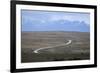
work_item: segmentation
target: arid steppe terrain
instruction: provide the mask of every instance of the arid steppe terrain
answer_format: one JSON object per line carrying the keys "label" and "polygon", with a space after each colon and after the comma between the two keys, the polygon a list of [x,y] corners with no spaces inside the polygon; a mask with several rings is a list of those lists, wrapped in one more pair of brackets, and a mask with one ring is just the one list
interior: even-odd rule
{"label": "arid steppe terrain", "polygon": [[[21,61],[22,63],[33,62],[41,62],[56,61],[67,61],[71,60],[69,61],[78,60],[85,60],[90,59],[90,36],[89,32],[75,32],[59,31],[36,31],[36,32],[23,31],[21,34]],[[43,49],[38,49],[41,48]]]}

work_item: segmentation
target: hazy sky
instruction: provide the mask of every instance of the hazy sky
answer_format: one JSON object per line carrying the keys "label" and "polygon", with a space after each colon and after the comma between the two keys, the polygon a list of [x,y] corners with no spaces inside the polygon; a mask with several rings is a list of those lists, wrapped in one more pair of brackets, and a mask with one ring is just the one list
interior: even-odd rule
{"label": "hazy sky", "polygon": [[85,32],[89,32],[90,28],[89,30],[90,26],[90,14],[88,13],[68,12],[62,12],[46,11],[38,11],[32,10],[34,11],[30,10],[21,10],[21,15],[22,21],[21,19],[22,23],[21,25],[22,27],[22,31],[77,31],[82,32],[80,31]]}

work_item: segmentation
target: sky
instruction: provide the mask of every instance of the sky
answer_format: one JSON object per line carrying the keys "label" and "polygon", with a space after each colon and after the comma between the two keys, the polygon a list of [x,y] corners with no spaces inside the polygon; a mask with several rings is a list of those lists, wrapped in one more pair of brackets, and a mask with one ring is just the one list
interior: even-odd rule
{"label": "sky", "polygon": [[22,31],[72,31],[85,32],[89,32],[90,30],[90,15],[89,13],[75,12],[69,12],[53,11],[41,11],[37,10],[39,11],[33,10],[21,10],[21,25]]}

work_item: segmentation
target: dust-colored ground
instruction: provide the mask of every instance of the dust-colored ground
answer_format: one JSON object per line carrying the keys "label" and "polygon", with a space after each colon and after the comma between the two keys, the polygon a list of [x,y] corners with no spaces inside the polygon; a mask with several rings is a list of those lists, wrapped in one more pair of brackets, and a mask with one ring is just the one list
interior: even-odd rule
{"label": "dust-colored ground", "polygon": [[[83,60],[90,59],[90,34],[87,32],[62,32],[64,31],[60,32],[62,31],[52,32],[46,31],[44,32],[22,32],[21,37],[21,61],[22,63],[31,62],[39,62],[54,61],[63,61],[67,60],[65,61],[70,60]],[[69,45],[65,45],[56,47],[49,48],[41,50],[37,53],[33,52],[37,49],[45,47],[53,46],[63,44],[67,42],[69,41],[67,40],[71,40],[72,41]]]}

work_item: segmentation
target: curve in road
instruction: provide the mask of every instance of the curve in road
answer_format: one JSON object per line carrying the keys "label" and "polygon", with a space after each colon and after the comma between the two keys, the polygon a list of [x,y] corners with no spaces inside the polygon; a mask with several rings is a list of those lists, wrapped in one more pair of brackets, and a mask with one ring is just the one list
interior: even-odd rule
{"label": "curve in road", "polygon": [[46,47],[43,48],[39,48],[33,51],[35,53],[39,53],[40,50],[44,50],[44,49],[56,47],[61,46],[68,45],[72,43],[72,40],[68,40],[68,42],[67,43],[54,46]]}

